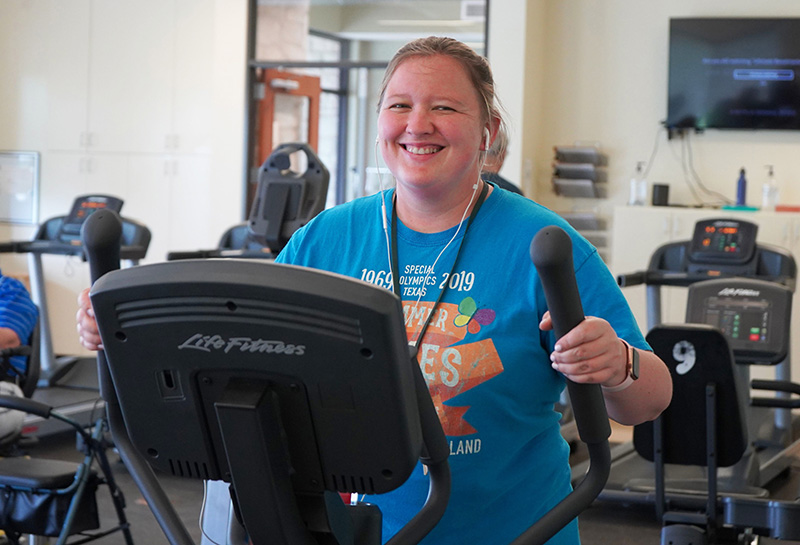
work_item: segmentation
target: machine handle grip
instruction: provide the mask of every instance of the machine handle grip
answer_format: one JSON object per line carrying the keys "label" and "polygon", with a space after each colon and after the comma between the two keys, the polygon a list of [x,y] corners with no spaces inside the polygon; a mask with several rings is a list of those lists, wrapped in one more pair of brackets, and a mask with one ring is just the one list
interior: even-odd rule
{"label": "machine handle grip", "polygon": [[106,273],[120,268],[121,239],[122,235],[122,223],[118,213],[108,209],[101,209],[91,214],[84,222],[81,228],[81,237],[89,264],[92,284]]}
{"label": "machine handle grip", "polygon": [[617,276],[617,282],[618,286],[623,287],[628,287],[632,286],[639,285],[646,283],[646,271],[637,271],[637,272],[621,274]]}
{"label": "machine handle grip", "polygon": [[556,338],[560,338],[584,320],[584,314],[574,274],[572,254],[572,244],[568,235],[561,229],[555,226],[550,226],[539,231],[533,239],[530,248],[531,259],[535,266],[539,275],[553,322],[553,328]]}
{"label": "machine handle grip", "polygon": [[[533,239],[530,248],[531,258],[538,271],[553,324],[556,339],[560,338],[582,322],[585,318],[574,272],[571,240],[564,230],[556,226],[549,226],[539,231]],[[570,399],[581,439],[588,444],[606,441],[610,435],[610,427],[600,384],[578,384],[568,380]]]}

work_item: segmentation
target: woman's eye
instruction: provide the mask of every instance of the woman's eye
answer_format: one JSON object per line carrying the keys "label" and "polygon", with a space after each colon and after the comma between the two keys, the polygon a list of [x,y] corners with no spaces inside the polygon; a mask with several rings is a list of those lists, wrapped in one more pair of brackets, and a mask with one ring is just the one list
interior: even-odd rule
{"label": "woman's eye", "polygon": [[388,107],[388,109],[401,109],[408,108],[408,105],[401,103],[396,103],[398,104],[393,104]]}
{"label": "woman's eye", "polygon": [[441,106],[437,106],[433,109],[437,110],[446,111],[455,111],[454,108],[447,106],[439,105]]}

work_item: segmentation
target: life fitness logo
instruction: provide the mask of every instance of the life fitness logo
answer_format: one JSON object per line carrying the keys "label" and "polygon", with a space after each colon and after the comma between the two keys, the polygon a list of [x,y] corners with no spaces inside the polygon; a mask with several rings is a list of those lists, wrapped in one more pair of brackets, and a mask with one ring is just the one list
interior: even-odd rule
{"label": "life fitness logo", "polygon": [[729,287],[721,290],[718,294],[720,296],[745,297],[756,297],[760,295],[760,290],[741,288],[733,288]]}
{"label": "life fitness logo", "polygon": [[187,349],[197,350],[205,352],[220,350],[226,353],[233,351],[251,353],[263,353],[301,356],[305,354],[306,349],[305,345],[289,344],[279,340],[254,339],[247,337],[240,337],[224,338],[219,335],[205,335],[198,333],[190,337],[178,346],[178,350]]}
{"label": "life fitness logo", "polygon": [[678,362],[680,362],[676,367],[676,372],[680,375],[685,375],[694,367],[696,360],[696,352],[693,344],[686,340],[682,340],[675,344],[673,348],[673,359]]}

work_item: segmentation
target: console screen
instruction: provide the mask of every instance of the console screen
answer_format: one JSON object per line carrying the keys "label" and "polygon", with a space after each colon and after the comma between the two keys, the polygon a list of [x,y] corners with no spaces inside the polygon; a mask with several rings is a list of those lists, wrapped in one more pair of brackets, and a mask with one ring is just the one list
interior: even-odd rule
{"label": "console screen", "polygon": [[721,329],[731,341],[736,341],[754,343],[769,343],[769,333],[770,305],[768,301],[762,299],[750,300],[734,297],[716,296],[708,298],[704,316],[704,322]]}
{"label": "console screen", "polygon": [[689,288],[686,319],[688,323],[703,323],[719,329],[727,340],[738,363],[773,365],[783,361],[788,351],[791,326],[791,312],[792,290],[783,285],[763,280],[740,278],[706,280],[692,284]]}
{"label": "console screen", "polygon": [[741,252],[740,235],[738,226],[723,226],[717,227],[713,225],[707,225],[704,230],[704,235],[701,241],[701,245],[704,250],[723,253],[736,253]]}
{"label": "console screen", "polygon": [[755,251],[756,243],[757,225],[747,222],[728,219],[700,220],[695,225],[694,235],[690,243],[690,258],[695,264],[728,263],[743,264],[749,262]]}

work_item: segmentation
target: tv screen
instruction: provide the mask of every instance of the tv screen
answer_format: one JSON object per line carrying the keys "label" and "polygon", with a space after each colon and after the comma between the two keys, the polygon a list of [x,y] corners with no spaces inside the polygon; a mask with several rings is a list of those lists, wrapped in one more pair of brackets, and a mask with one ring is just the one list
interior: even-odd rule
{"label": "tv screen", "polygon": [[798,86],[798,71],[800,67],[800,18],[677,18],[670,21],[668,110],[666,124],[668,128],[715,129],[777,129],[800,130],[800,90]]}

